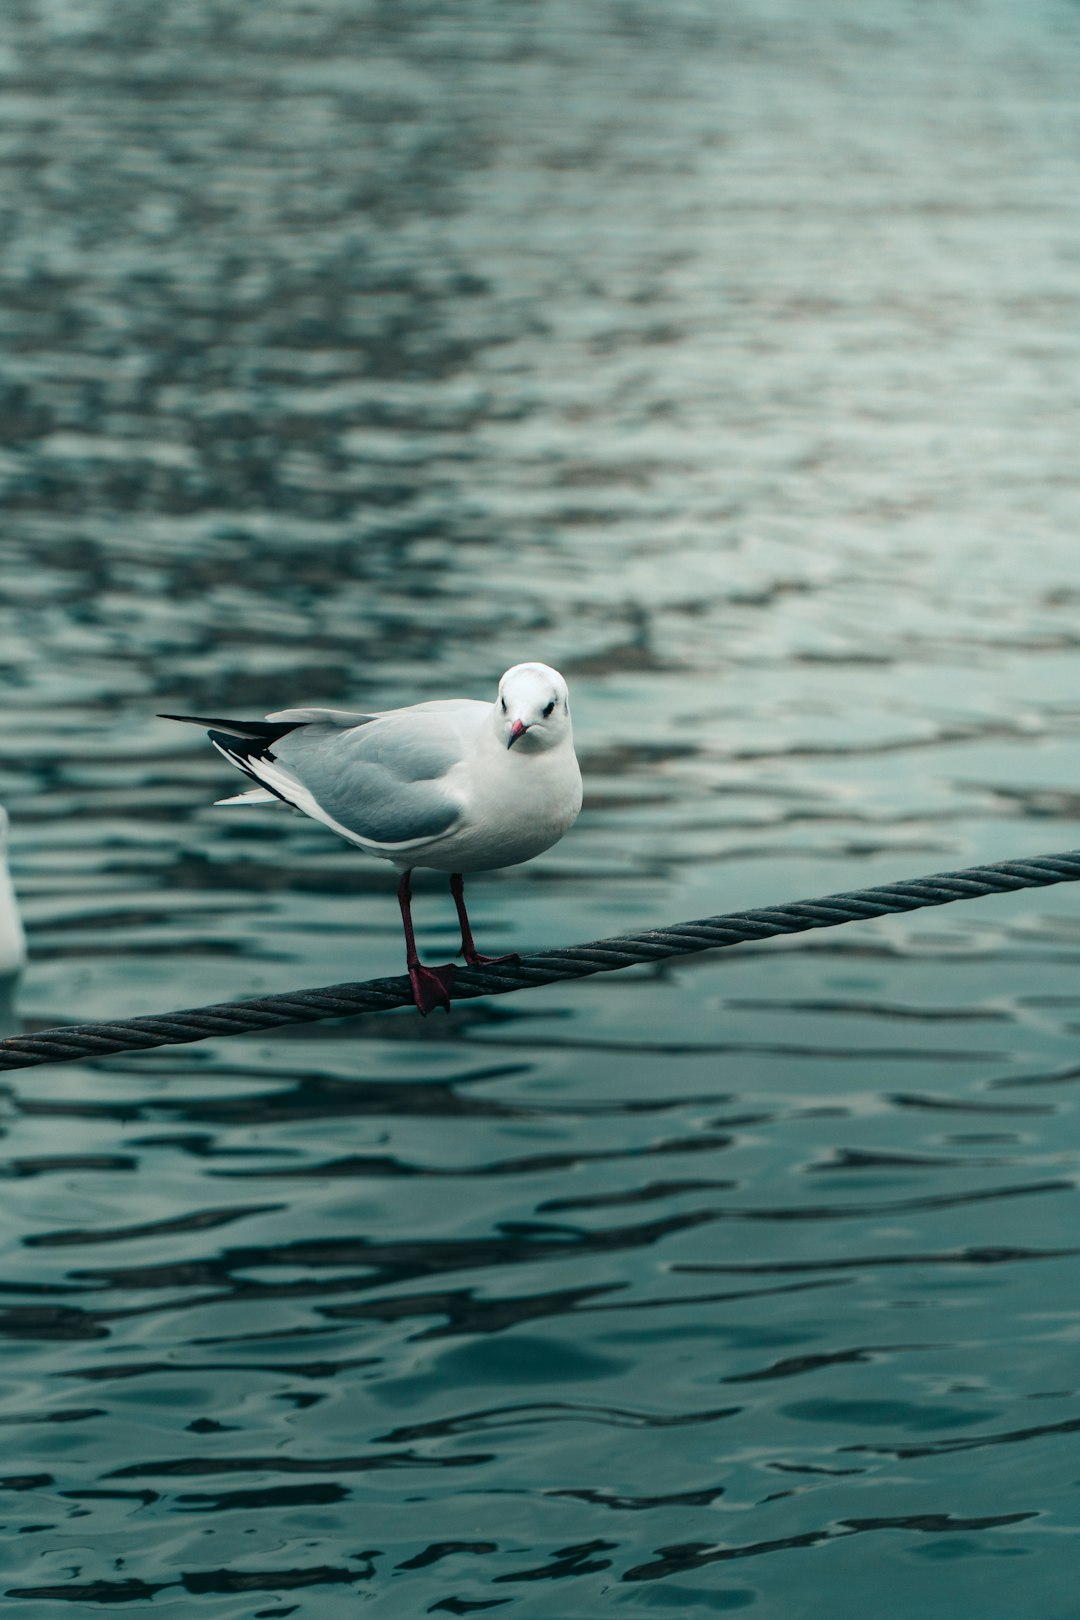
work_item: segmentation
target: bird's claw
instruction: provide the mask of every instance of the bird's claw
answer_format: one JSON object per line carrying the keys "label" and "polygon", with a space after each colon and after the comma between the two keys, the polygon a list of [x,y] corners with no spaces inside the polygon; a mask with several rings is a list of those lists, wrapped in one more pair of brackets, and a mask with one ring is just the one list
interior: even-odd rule
{"label": "bird's claw", "polygon": [[480,967],[488,965],[507,964],[519,964],[522,958],[518,952],[493,957],[474,951],[470,952],[465,950],[464,954],[467,965],[471,967]]}
{"label": "bird's claw", "polygon": [[415,962],[408,967],[414,1002],[421,1015],[425,1016],[439,1006],[449,1013],[450,1009],[450,998],[456,969],[453,964],[434,967]]}

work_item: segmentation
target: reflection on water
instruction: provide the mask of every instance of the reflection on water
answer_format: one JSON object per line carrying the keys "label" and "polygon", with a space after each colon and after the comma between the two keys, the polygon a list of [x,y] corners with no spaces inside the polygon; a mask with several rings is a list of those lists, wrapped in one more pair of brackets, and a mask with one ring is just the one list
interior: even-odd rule
{"label": "reflection on water", "polygon": [[[475,923],[492,951],[561,942],[1077,842],[1077,302],[1075,256],[1077,14],[1060,0],[938,9],[674,0],[666,6],[286,0],[258,11],[195,0],[20,0],[0,54],[0,137],[8,179],[2,239],[5,758],[0,783],[34,953],[21,1004],[30,1023],[119,1015],[397,970],[399,924],[388,873],[300,819],[214,812],[226,767],[153,715],[159,708],[258,713],[300,701],[385,707],[445,691],[477,696],[519,658],[551,661],[570,676],[589,797],[575,832],[540,862],[474,886]],[[1064,887],[560,987],[420,1021],[406,1013],[11,1076],[3,1088],[2,1494],[8,1601],[43,1620],[68,1603],[156,1609],[197,1593],[205,1616],[467,1613],[708,1613],[746,1608],[782,1620],[871,1607],[886,1620],[1067,1616],[1076,1473],[1078,899]],[[417,885],[424,949],[453,949],[453,914],[438,883]]]}

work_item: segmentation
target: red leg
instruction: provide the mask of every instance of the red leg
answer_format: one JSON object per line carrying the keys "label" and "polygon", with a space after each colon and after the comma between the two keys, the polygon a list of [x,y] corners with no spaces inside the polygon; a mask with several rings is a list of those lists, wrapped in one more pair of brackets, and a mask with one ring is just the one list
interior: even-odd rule
{"label": "red leg", "polygon": [[520,957],[517,953],[496,957],[485,956],[476,950],[464,898],[462,873],[454,873],[450,879],[450,889],[454,900],[461,929],[461,950],[468,965],[475,966],[505,962],[520,962]]}
{"label": "red leg", "polygon": [[450,1012],[450,996],[455,970],[453,964],[437,967],[426,966],[420,962],[417,952],[411,915],[411,870],[405,870],[397,889],[405,937],[408,971],[412,987],[415,1005],[423,1016],[439,1005]]}

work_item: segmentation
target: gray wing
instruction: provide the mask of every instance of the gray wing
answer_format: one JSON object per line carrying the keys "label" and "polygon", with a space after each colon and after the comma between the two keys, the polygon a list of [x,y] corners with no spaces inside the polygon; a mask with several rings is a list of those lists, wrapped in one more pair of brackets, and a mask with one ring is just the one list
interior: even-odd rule
{"label": "gray wing", "polygon": [[249,760],[261,780],[300,807],[355,840],[380,845],[401,845],[430,840],[449,831],[461,818],[462,808],[447,779],[448,772],[462,759],[482,718],[490,713],[490,705],[463,701],[389,712],[343,730],[330,722],[303,722],[272,745],[274,760]]}
{"label": "gray wing", "polygon": [[267,721],[277,721],[290,722],[298,724],[309,723],[313,724],[324,723],[340,727],[351,727],[366,723],[378,717],[376,713],[312,707],[302,707],[277,711],[265,717]]}

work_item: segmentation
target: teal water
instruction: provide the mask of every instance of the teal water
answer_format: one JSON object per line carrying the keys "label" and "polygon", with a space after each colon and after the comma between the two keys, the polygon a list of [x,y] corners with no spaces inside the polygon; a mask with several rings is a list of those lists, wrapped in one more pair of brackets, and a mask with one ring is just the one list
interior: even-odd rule
{"label": "teal water", "polygon": [[[19,1004],[26,1026],[137,1013],[400,970],[393,874],[300,819],[210,808],[237,780],[197,737],[153,719],[159,709],[258,714],[298,701],[382,707],[447,691],[482,697],[518,658],[543,657],[569,676],[588,795],[579,827],[546,858],[471,886],[478,940],[490,952],[559,943],[1080,843],[1077,519],[1080,349],[1080,13],[1073,4],[625,3],[286,0],[258,9],[203,0],[19,0],[0,45],[2,646],[7,736],[0,781],[33,956]],[[87,1609],[226,1619],[503,1612],[515,1620],[713,1614],[1073,1620],[1080,1400],[1079,894],[1064,886],[463,1006],[449,1018],[396,1015],[7,1076],[3,1091],[3,1267],[0,1273],[1,1591],[30,1620]],[[443,883],[418,884],[422,946],[437,960],[456,939]]]}

